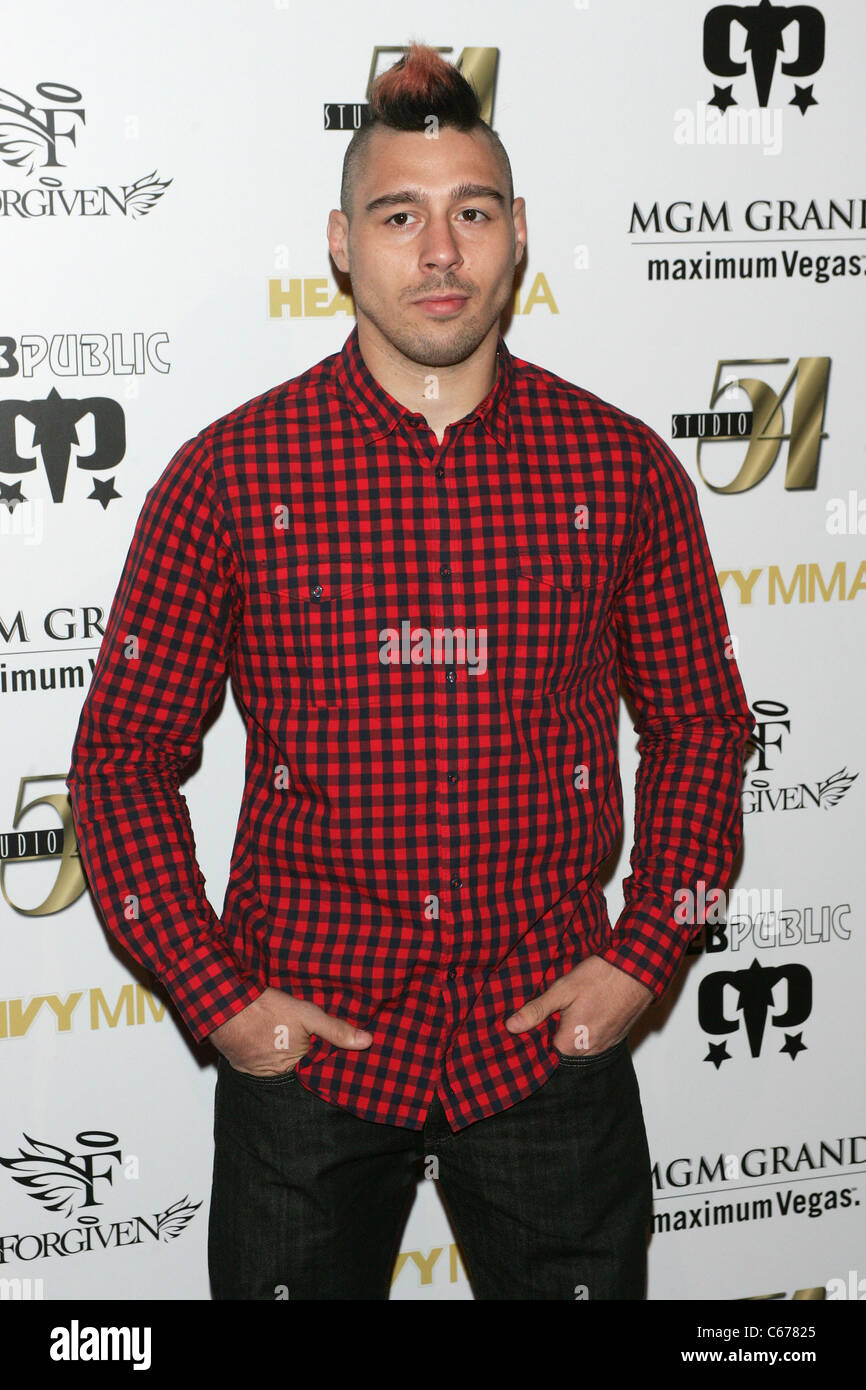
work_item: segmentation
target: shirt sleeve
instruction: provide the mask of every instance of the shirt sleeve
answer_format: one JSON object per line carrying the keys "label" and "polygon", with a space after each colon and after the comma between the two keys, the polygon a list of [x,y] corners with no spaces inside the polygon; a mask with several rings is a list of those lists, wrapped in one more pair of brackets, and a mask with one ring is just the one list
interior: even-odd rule
{"label": "shirt sleeve", "polygon": [[708,899],[712,889],[724,890],[742,839],[741,788],[745,745],[755,725],[732,650],[727,619],[698,504],[696,487],[667,445],[647,429],[648,468],[637,509],[633,547],[615,605],[621,683],[635,707],[639,758],[635,787],[635,831],[630,874],[623,882],[624,905],[602,957],[636,978],[658,998],[665,992],[696,930],[693,916],[684,922],[682,889],[699,901],[701,879]]}
{"label": "shirt sleeve", "polygon": [[203,722],[224,689],[242,598],[227,527],[212,479],[208,451],[199,437],[184,444],[148,494],[132,540],[74,742],[67,783],[81,855],[95,900],[108,928],[138,962],[162,980],[194,1038],[200,1040],[257,997],[265,987],[250,978],[229,947],[217,916],[207,899],[186,803],[178,787],[185,767],[200,751]]}

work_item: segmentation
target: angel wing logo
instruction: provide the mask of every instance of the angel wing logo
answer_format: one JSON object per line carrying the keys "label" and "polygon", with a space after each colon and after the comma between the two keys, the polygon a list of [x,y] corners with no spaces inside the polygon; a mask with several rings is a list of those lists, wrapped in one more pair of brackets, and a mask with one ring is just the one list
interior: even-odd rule
{"label": "angel wing logo", "polygon": [[156,1227],[159,1239],[165,1242],[178,1237],[184,1230],[202,1203],[192,1204],[187,1195],[173,1204],[163,1213],[156,1216]]}
{"label": "angel wing logo", "polygon": [[821,805],[826,809],[838,803],[850,788],[859,774],[848,775],[844,767],[824,781],[818,783],[818,794]]}
{"label": "angel wing logo", "polygon": [[74,126],[65,130],[58,128],[57,119],[61,114],[84,121],[85,113],[82,107],[70,107],[67,103],[81,99],[81,92],[65,84],[43,83],[36,87],[37,93],[46,99],[64,105],[39,108],[10,90],[0,88],[0,160],[11,166],[23,169],[26,174],[33,174],[40,166],[59,167],[57,143],[61,138],[76,145],[76,130]]}
{"label": "angel wing logo", "polygon": [[62,1147],[24,1135],[29,1151],[21,1146],[15,1158],[0,1158],[0,1164],[11,1171],[13,1180],[27,1188],[29,1196],[44,1204],[45,1210],[61,1212],[69,1218],[76,1208],[87,1208],[101,1205],[94,1195],[95,1183],[100,1180],[113,1181],[113,1169],[96,1171],[95,1164],[100,1157],[122,1161],[121,1149],[107,1147],[118,1142],[116,1135],[103,1132],[85,1132],[76,1136],[77,1142],[92,1147],[90,1152],[76,1154]]}
{"label": "angel wing logo", "polygon": [[[25,1143],[14,1157],[0,1157],[0,1165],[10,1171],[13,1180],[23,1186],[30,1197],[41,1203],[44,1211],[62,1213],[84,1229],[97,1228],[103,1232],[99,1239],[104,1247],[115,1227],[101,1224],[101,1215],[83,1210],[97,1208],[103,1205],[93,1193],[98,1182],[114,1183],[114,1164],[124,1164],[117,1135],[107,1131],[85,1130],[75,1136],[80,1153],[23,1134]],[[135,1217],[131,1220],[159,1242],[168,1243],[183,1233],[203,1203],[191,1203],[188,1193],[159,1214],[155,1213],[151,1218]]]}
{"label": "angel wing logo", "polygon": [[[77,150],[77,137],[87,118],[81,92],[67,83],[43,82],[36,85],[36,95],[46,103],[40,106],[8,89],[0,87],[0,161],[31,176],[42,170],[60,170],[71,147]],[[16,206],[22,216],[50,215],[87,212],[85,196],[101,198],[103,214],[115,209],[134,220],[147,215],[161,199],[172,180],[161,180],[154,170],[130,184],[111,188],[103,184],[91,189],[68,189],[56,177],[42,174],[39,179],[41,197],[38,211],[29,207],[23,198]]]}
{"label": "angel wing logo", "polygon": [[124,203],[124,211],[135,218],[146,215],[156,204],[173,180],[158,181],[155,170],[130,185],[123,185]]}
{"label": "angel wing logo", "polygon": [[45,160],[49,145],[46,133],[25,111],[16,111],[14,104],[21,101],[12,93],[0,88],[0,160],[13,167],[21,168],[28,175],[33,173]]}

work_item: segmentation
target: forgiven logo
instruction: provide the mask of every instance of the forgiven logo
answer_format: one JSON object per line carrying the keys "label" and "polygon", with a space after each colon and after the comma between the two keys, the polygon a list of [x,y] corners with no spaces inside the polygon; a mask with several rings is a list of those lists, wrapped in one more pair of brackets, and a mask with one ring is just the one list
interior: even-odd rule
{"label": "forgiven logo", "polygon": [[[41,81],[35,88],[36,102],[0,86],[0,161],[30,182],[23,188],[0,188],[0,216],[17,217],[27,220],[40,217],[106,216],[118,213],[132,221],[148,214],[157,204],[173,180],[161,180],[155,169],[128,184],[111,186],[103,184],[82,188],[69,187],[57,174],[71,153],[78,150],[78,136],[87,121],[81,90],[67,83]],[[126,117],[126,135],[138,134],[138,117]]]}

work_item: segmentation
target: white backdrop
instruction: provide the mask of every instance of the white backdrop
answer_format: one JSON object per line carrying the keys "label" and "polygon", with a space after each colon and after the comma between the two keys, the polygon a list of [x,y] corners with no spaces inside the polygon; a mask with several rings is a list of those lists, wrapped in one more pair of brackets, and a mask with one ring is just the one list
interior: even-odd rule
{"label": "white backdrop", "polygon": [[[348,135],[332,127],[364,99],[375,50],[419,38],[459,56],[469,44],[499,51],[493,116],[528,208],[529,258],[507,334],[510,349],[641,416],[672,444],[697,487],[743,677],[765,741],[745,780],[745,849],[725,933],[697,952],[633,1041],[658,1185],[649,1298],[731,1299],[847,1288],[866,1273],[863,1206],[866,1136],[862,1100],[863,850],[865,503],[860,501],[866,191],[852,133],[860,129],[864,14],[856,0],[825,0],[783,31],[767,105],[760,109],[742,23],[703,49],[710,0],[596,0],[516,6],[479,0],[427,9],[390,0],[327,5],[205,0],[74,6],[37,0],[7,16],[0,84],[0,239],[3,247],[0,385],[0,707],[4,734],[0,784],[2,987],[0,991],[0,1275],[46,1298],[207,1299],[206,1234],[214,1070],[103,930],[81,882],[62,779],[100,632],[144,495],[180,444],[217,416],[338,349],[353,325],[330,274],[324,231]],[[221,904],[243,777],[243,728],[230,696],[206,739],[201,768],[185,786],[210,897]],[[433,1183],[423,1183],[403,1241],[392,1297],[406,1300],[471,1298]],[[716,378],[724,386],[717,410],[749,412],[765,381],[775,397],[798,369],[775,414],[745,423],[752,436],[699,449],[673,417],[710,411]],[[627,817],[621,855],[606,884],[614,921],[628,864],[636,736],[623,709],[620,748]],[[771,990],[757,1056],[746,1038]]]}

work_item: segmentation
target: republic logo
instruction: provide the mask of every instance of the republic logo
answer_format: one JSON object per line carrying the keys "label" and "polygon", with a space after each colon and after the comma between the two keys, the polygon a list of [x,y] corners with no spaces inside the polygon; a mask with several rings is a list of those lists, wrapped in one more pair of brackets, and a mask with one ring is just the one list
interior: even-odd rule
{"label": "republic logo", "polygon": [[[64,499],[72,451],[76,449],[76,468],[92,472],[106,471],[116,467],[124,457],[126,446],[125,417],[120,403],[106,396],[64,400],[53,387],[44,400],[32,401],[13,399],[0,401],[0,474],[9,475],[31,473],[37,469],[36,453],[40,452],[53,503],[61,503]],[[114,487],[114,478],[92,478],[93,490],[87,496],[106,510],[111,501],[121,496]],[[17,504],[29,500],[22,494],[20,481],[14,484],[0,482],[0,502],[12,510]],[[16,425],[21,420],[32,426],[32,455],[20,455],[16,443]],[[92,421],[94,448],[89,454],[77,452],[80,441],[77,427],[88,418]]]}
{"label": "republic logo", "polygon": [[[761,0],[758,4],[749,6],[728,4],[715,6],[705,16],[703,38],[703,56],[706,67],[716,76],[739,77],[747,72],[750,63],[734,58],[734,25],[741,31],[739,37],[744,52],[749,57],[760,109],[768,106],[779,55],[785,48],[785,30],[796,24],[798,33],[796,58],[781,62],[781,73],[792,77],[811,76],[822,67],[825,51],[825,21],[820,11],[809,5],[776,6],[769,0]],[[819,104],[813,94],[813,85],[801,86],[795,83],[793,96],[788,104],[797,107],[804,116],[809,107]],[[731,84],[723,88],[714,84],[714,97],[707,103],[723,112],[736,104]]]}
{"label": "republic logo", "polygon": [[[711,1035],[733,1034],[744,1025],[752,1058],[760,1057],[767,1021],[775,1028],[795,1028],[810,1016],[812,1004],[812,977],[808,967],[794,963],[771,967],[763,966],[755,958],[748,969],[712,972],[702,979],[698,993],[698,1020],[704,1032]],[[801,1051],[807,1050],[801,1032],[787,1033],[780,1052],[787,1053],[793,1061]],[[732,1060],[725,1041],[711,1044],[704,1061],[712,1062],[717,1071],[725,1060]],[[733,1017],[729,1016],[728,1008],[732,1002],[729,991],[733,991],[736,1002]],[[779,996],[776,992],[779,986],[783,987]]]}

